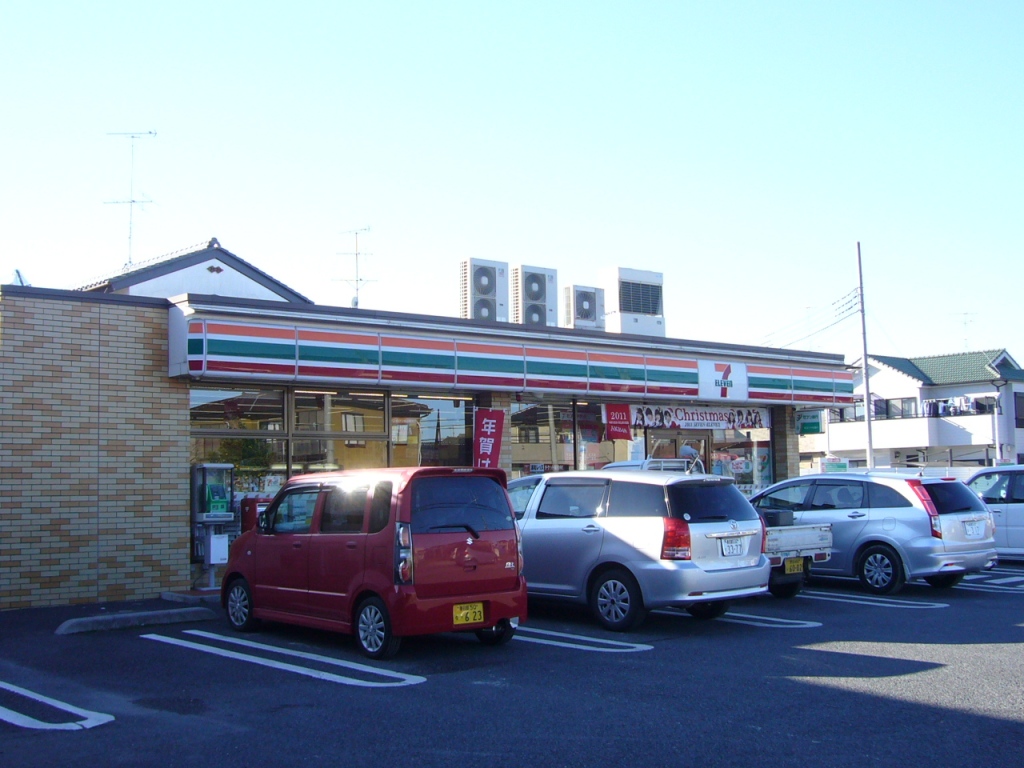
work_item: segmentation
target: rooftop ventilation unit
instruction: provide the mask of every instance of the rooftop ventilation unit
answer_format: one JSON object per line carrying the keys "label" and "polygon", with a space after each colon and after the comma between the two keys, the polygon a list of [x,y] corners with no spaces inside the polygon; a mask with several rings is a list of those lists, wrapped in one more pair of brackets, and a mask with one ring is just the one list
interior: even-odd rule
{"label": "rooftop ventilation unit", "polygon": [[600,288],[573,285],[564,288],[564,304],[565,310],[563,327],[605,330],[605,313],[604,290]]}
{"label": "rooftop ventilation unit", "polygon": [[512,268],[512,288],[513,322],[533,326],[557,326],[557,270],[526,266]]}
{"label": "rooftop ventilation unit", "polygon": [[663,303],[663,273],[623,268],[617,268],[606,274],[604,280],[607,292],[606,329],[612,332],[665,337],[665,329]]}
{"label": "rooftop ventilation unit", "polygon": [[474,259],[461,261],[460,310],[460,317],[478,320],[508,322],[508,263]]}

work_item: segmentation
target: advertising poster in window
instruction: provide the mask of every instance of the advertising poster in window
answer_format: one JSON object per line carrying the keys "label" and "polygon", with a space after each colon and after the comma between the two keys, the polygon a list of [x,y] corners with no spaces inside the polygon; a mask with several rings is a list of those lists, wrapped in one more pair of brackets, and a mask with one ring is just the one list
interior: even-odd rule
{"label": "advertising poster in window", "polygon": [[486,468],[499,466],[501,446],[505,415],[504,410],[476,408],[474,419],[473,450],[473,466]]}
{"label": "advertising poster in window", "polygon": [[612,440],[619,439],[632,440],[632,425],[630,408],[629,404],[605,404],[604,409],[606,439]]}

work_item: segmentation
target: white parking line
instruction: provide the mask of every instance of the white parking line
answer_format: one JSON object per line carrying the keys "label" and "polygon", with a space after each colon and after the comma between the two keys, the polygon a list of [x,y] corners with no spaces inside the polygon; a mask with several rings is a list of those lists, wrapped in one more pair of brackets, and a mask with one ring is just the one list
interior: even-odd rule
{"label": "white parking line", "polygon": [[385,682],[374,682],[335,674],[327,672],[207,645],[156,634],[148,634],[141,637],[173,645],[272,668],[341,684],[370,688],[401,687],[425,682],[426,678],[387,670],[325,656],[297,651],[196,630],[189,630],[184,633],[217,641],[272,653],[341,667],[393,680]]}
{"label": "white parking line", "polygon": [[928,609],[949,608],[948,604],[909,600],[879,596],[865,595],[858,596],[852,595],[847,596],[833,593],[825,593],[803,590],[796,596],[799,598],[867,605],[874,607],[905,609]]}
{"label": "white parking line", "polygon": [[[626,653],[652,650],[654,646],[637,643],[631,643],[590,637],[533,628],[520,625],[512,639],[535,643],[594,652],[613,653]],[[524,633],[542,635],[551,638],[565,638],[591,644],[587,645],[576,642],[568,642],[564,640],[546,639],[542,637],[523,636]]]}
{"label": "white parking line", "polygon": [[990,577],[990,572],[986,572],[984,573],[978,573],[966,574],[962,579],[967,581],[971,580],[986,579]]}
{"label": "white parking line", "polygon": [[112,715],[85,710],[22,688],[0,681],[0,688],[4,689],[69,713],[80,716],[84,719],[72,722],[58,723],[51,723],[38,720],[6,708],[0,707],[0,719],[17,726],[26,728],[46,730],[80,730],[94,727],[111,722],[115,719]]}
{"label": "white parking line", "polygon": [[1024,582],[1024,576],[1015,576],[996,579],[990,579],[984,583],[995,585],[1001,585]]}
{"label": "white parking line", "polygon": [[798,629],[822,627],[822,622],[795,620],[738,613],[730,611],[717,620],[720,621],[768,628],[783,629]]}

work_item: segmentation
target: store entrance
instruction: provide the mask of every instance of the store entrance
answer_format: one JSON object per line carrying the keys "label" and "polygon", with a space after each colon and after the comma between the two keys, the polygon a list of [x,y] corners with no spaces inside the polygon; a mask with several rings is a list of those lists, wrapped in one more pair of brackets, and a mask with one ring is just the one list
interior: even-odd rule
{"label": "store entrance", "polygon": [[711,465],[711,454],[712,436],[710,431],[691,430],[653,429],[647,431],[647,447],[646,456],[650,458],[670,458],[699,459],[706,473]]}

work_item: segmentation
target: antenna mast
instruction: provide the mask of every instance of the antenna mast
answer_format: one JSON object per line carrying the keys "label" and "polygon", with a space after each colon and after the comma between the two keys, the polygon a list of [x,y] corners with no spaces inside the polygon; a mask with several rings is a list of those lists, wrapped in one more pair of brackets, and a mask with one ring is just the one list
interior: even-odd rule
{"label": "antenna mast", "polygon": [[[360,232],[369,232],[371,228],[368,226],[358,229],[345,231],[341,234],[353,234],[355,238],[355,252],[342,252],[337,255],[354,255],[355,259],[355,280],[344,280],[349,284],[354,286],[355,291],[355,295],[352,301],[352,307],[359,308],[359,294],[362,283],[373,281],[359,278],[359,258],[360,254],[358,242]],[[362,254],[365,255],[373,255],[371,254]]]}
{"label": "antenna mast", "polygon": [[135,141],[145,136],[156,137],[156,131],[148,131],[144,132],[116,132],[106,134],[112,136],[125,136],[130,138],[131,144],[131,159],[130,192],[128,200],[116,201],[107,201],[107,204],[129,204],[128,258],[124,268],[125,272],[129,271],[132,266],[133,209],[135,204],[143,204],[153,201],[146,199],[136,199],[134,192],[134,173]]}

